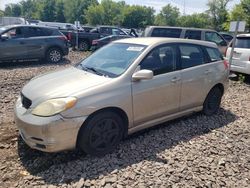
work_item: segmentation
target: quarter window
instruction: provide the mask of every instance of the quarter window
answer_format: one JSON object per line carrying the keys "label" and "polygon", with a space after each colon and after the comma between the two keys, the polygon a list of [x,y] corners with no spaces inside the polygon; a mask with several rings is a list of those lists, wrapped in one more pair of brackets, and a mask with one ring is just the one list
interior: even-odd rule
{"label": "quarter window", "polygon": [[183,69],[196,66],[203,64],[204,64],[204,59],[202,51],[200,47],[195,45],[184,44],[179,46],[181,58],[181,68]]}
{"label": "quarter window", "polygon": [[175,46],[161,46],[163,47],[159,47],[150,52],[145,59],[141,62],[140,67],[142,69],[152,70],[154,73],[154,75],[157,75],[169,72],[176,70],[176,53]]}
{"label": "quarter window", "polygon": [[214,48],[206,48],[207,51],[210,59],[211,61],[211,62],[223,60],[223,56],[222,58],[221,54],[218,49]]}

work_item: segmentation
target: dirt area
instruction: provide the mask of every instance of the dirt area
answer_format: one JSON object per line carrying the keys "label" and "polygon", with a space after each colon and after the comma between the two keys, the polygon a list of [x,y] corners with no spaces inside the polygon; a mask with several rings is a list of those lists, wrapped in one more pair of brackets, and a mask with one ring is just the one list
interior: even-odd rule
{"label": "dirt area", "polygon": [[13,119],[13,107],[22,87],[34,76],[53,70],[73,65],[81,59],[86,57],[86,53],[71,52],[69,56],[60,64],[54,65],[37,62],[16,63],[0,65],[0,163],[0,187],[115,187],[119,188],[126,187],[206,187],[210,188],[217,187],[249,187],[250,183],[250,84],[236,81],[230,81],[230,86],[224,97],[222,107],[216,116],[208,117],[200,113],[163,124],[142,132],[134,134],[122,142],[114,152],[98,158],[86,155],[79,150],[56,153],[45,153],[30,149],[20,138]]}

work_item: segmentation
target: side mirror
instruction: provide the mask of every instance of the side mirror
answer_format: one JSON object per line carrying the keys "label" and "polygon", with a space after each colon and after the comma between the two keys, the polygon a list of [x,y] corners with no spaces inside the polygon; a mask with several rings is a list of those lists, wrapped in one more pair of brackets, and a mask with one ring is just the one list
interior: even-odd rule
{"label": "side mirror", "polygon": [[135,72],[132,76],[133,81],[146,80],[152,79],[153,77],[153,71],[144,69],[142,70],[141,70],[137,72]]}

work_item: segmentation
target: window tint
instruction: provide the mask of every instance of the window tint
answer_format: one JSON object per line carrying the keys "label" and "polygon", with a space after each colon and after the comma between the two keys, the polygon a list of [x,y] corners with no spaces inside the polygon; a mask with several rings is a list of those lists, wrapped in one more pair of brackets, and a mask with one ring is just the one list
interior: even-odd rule
{"label": "window tint", "polygon": [[167,28],[154,28],[151,36],[154,37],[166,37],[175,38],[179,38],[181,34],[182,30],[183,29]]}
{"label": "window tint", "polygon": [[187,68],[192,67],[203,64],[204,63],[204,59],[202,51],[200,47],[195,45],[184,44],[179,46],[181,57],[181,65],[182,69],[183,69]]}
{"label": "window tint", "polygon": [[159,47],[150,52],[146,58],[141,62],[140,67],[142,69],[146,69],[151,70],[155,73],[153,74],[156,75],[174,71],[175,69],[176,71],[176,55],[175,51],[176,51],[174,46],[161,46],[163,47]]}
{"label": "window tint", "polygon": [[122,30],[115,28],[113,28],[112,31],[112,35],[125,35],[127,34],[122,31]]}
{"label": "window tint", "polygon": [[214,48],[206,48],[208,54],[211,62],[218,61],[222,60],[223,59],[221,55],[221,54],[218,49]]}
{"label": "window tint", "polygon": [[17,27],[17,28],[12,29],[2,34],[4,36],[9,37],[7,38],[12,39],[23,38],[24,37],[24,33],[22,28],[21,27]]}
{"label": "window tint", "polygon": [[26,38],[31,37],[47,36],[48,36],[48,33],[44,30],[42,28],[30,27],[29,28],[25,28],[25,34],[24,34]]}
{"label": "window tint", "polygon": [[202,40],[201,39],[201,31],[195,30],[187,30],[185,34],[185,38],[188,39]]}
{"label": "window tint", "polygon": [[250,37],[238,37],[236,40],[235,47],[238,48],[250,48]]}
{"label": "window tint", "polygon": [[223,45],[223,46],[227,45],[227,44],[223,38],[218,34],[214,32],[206,32],[205,35],[205,40],[208,41],[216,43],[218,45]]}

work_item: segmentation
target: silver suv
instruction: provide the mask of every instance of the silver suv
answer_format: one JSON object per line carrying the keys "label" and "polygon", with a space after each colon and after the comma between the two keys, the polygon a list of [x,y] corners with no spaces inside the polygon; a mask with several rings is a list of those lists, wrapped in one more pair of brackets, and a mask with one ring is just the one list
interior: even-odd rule
{"label": "silver suv", "polygon": [[207,41],[216,43],[218,45],[220,52],[224,55],[228,44],[226,40],[217,32],[213,30],[207,29],[194,28],[180,27],[160,26],[150,26],[145,29],[145,30],[142,35],[144,37],[162,37],[175,38],[179,38],[190,39]]}
{"label": "silver suv", "polygon": [[222,97],[227,87],[229,70],[228,65],[221,55],[217,47],[214,43],[193,40],[156,38],[133,38],[116,41],[102,48],[74,67],[69,68],[33,78],[22,90],[15,107],[15,114],[16,124],[24,141],[31,147],[42,151],[53,152],[79,147],[86,152],[93,155],[101,155],[111,151],[126,135],[178,117],[200,111],[207,115],[212,115],[219,109]]}

